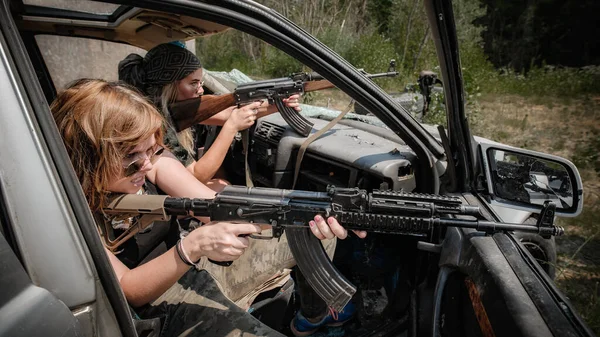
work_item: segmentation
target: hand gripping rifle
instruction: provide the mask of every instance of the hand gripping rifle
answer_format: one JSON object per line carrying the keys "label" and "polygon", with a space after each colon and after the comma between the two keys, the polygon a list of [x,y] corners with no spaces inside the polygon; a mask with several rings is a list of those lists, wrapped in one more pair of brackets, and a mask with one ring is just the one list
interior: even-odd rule
{"label": "hand gripping rifle", "polygon": [[[332,83],[316,73],[294,73],[288,77],[264,80],[240,84],[232,94],[220,95],[205,95],[201,96],[200,108],[196,99],[178,102],[170,106],[171,114],[178,132],[201,122],[229,107],[235,105],[239,106],[259,100],[267,99],[270,104],[274,104],[284,119],[292,128],[296,132],[305,137],[309,135],[313,124],[294,110],[283,103],[283,99],[295,94],[320,90],[335,87]],[[370,74],[361,69],[360,70],[364,75],[370,78],[393,77],[399,74],[395,69],[395,60],[391,60],[390,65],[387,72]]]}
{"label": "hand gripping rifle", "polygon": [[328,258],[320,242],[308,228],[308,222],[317,214],[334,217],[347,229],[362,230],[382,233],[426,236],[436,227],[452,226],[473,229],[489,233],[506,230],[514,230],[538,233],[546,238],[563,233],[563,228],[553,225],[555,204],[547,202],[536,225],[508,224],[488,221],[452,218],[451,215],[468,215],[481,218],[478,206],[463,205],[458,197],[408,193],[393,191],[374,191],[370,193],[358,188],[338,188],[329,185],[326,192],[318,192],[235,186],[228,186],[213,199],[200,199],[178,198],[156,195],[118,195],[103,211],[108,214],[120,214],[124,217],[142,215],[166,220],[170,216],[209,216],[212,221],[241,221],[272,225],[273,236],[250,236],[259,239],[279,238],[285,229],[290,248],[298,266],[312,287],[327,304],[337,311],[342,310],[356,291],[356,287],[337,271]]}

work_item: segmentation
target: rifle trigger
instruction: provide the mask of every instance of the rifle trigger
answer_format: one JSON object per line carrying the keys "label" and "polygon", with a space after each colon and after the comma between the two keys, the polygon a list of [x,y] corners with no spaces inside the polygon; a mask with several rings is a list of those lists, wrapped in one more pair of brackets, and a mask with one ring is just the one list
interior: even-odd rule
{"label": "rifle trigger", "polygon": [[277,221],[273,220],[272,222],[271,220],[271,229],[266,230],[271,232],[271,235],[260,235],[250,234],[249,237],[254,239],[263,240],[269,240],[275,238],[276,238],[280,239],[282,234],[283,234],[283,228],[280,226],[278,226]]}

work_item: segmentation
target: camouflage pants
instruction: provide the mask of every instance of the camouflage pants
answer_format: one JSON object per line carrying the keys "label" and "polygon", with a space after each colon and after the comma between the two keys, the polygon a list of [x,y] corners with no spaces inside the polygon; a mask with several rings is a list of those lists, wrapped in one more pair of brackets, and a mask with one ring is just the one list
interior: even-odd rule
{"label": "camouflage pants", "polygon": [[[242,304],[253,299],[253,294],[278,276],[280,280],[287,276],[286,270],[296,265],[284,235],[280,240],[251,240],[251,245],[241,257],[228,267],[219,266],[203,259],[202,264],[203,270],[199,271],[192,268],[174,285],[156,300],[138,311],[143,318],[162,317],[164,321],[161,336],[284,336],[260,322],[245,310],[248,307]],[[335,249],[335,239],[322,241],[326,251],[331,258]]]}

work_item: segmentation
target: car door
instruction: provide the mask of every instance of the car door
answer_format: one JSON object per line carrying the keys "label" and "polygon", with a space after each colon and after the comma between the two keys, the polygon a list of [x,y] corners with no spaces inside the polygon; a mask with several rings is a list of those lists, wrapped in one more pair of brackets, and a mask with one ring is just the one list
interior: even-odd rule
{"label": "car door", "polygon": [[[470,296],[475,291],[475,301],[472,300],[482,331],[488,326],[497,331],[511,330],[510,325],[514,327],[510,335],[594,336],[572,307],[570,303],[554,284],[534,258],[512,234],[507,232],[485,237],[468,236],[460,240],[470,240],[469,249],[463,251],[462,256],[447,252],[446,256],[453,256],[457,258],[454,262],[441,260],[440,265],[455,266],[471,280]],[[460,192],[469,204],[480,206],[488,220],[500,221],[491,208],[475,177],[482,171],[484,163],[479,163],[478,149],[474,144],[465,113],[465,106],[462,75],[460,65],[459,50],[451,4],[440,0],[426,1],[426,8],[430,24],[436,28],[432,30],[441,67],[442,78],[446,81],[445,87],[450,144],[449,165],[454,166],[456,192]]]}
{"label": "car door", "polygon": [[[0,336],[51,336],[55,335],[74,336],[81,336],[81,328],[77,319],[65,304],[52,293],[46,289],[34,284],[22,264],[23,258],[20,254],[16,240],[17,236],[14,232],[15,218],[11,204],[15,200],[9,200],[5,192],[4,184],[11,184],[8,175],[0,171],[0,315]],[[10,79],[12,73],[6,51],[7,46],[4,36],[0,36],[0,84],[2,88],[1,99],[3,103],[0,110],[4,125],[8,123],[6,110],[19,108],[12,105],[18,100],[13,84]],[[5,151],[0,151],[0,160],[5,163],[11,160]],[[9,141],[1,136],[0,142],[5,144]],[[2,169],[7,169],[3,164]]]}
{"label": "car door", "polygon": [[[3,233],[8,232],[7,217],[3,216],[0,220],[0,290],[0,336],[22,337],[47,336],[82,336],[79,322],[64,303],[46,289],[34,285],[22,265],[18,257],[14,245],[10,246]],[[2,200],[2,210],[5,211],[5,204]]]}
{"label": "car door", "polygon": [[11,15],[8,1],[1,1],[0,6],[0,82],[1,92],[0,119],[0,180],[3,239],[0,245],[2,254],[0,280],[0,302],[5,305],[0,309],[0,336],[19,336],[19,332],[29,336],[74,335],[83,336],[136,336],[133,319],[97,234],[91,214],[73,171],[38,81]]}

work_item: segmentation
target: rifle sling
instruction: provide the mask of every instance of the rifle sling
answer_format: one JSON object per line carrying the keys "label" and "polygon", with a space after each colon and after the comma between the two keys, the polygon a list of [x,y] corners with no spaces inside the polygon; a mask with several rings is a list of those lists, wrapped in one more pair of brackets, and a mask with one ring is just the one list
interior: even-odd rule
{"label": "rifle sling", "polygon": [[353,104],[354,100],[352,100],[349,104],[347,108],[339,114],[336,118],[332,120],[324,127],[306,139],[300,147],[297,155],[294,174],[293,183],[291,189],[294,189],[298,178],[302,160],[305,153],[309,145],[329,130],[343,118],[350,110]]}

